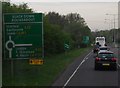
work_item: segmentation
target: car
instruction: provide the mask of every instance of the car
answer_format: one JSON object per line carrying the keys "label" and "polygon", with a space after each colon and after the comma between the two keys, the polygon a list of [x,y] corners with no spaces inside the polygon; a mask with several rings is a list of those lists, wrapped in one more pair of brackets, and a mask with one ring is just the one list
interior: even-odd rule
{"label": "car", "polygon": [[116,72],[117,68],[117,59],[115,55],[112,51],[103,51],[105,52],[102,51],[100,52],[97,53],[99,54],[95,57],[94,68],[95,70],[99,70],[102,69],[100,70],[104,69],[108,69],[115,70]]}
{"label": "car", "polygon": [[105,46],[102,47],[99,47],[99,52],[98,53],[102,51],[102,52],[109,51],[111,49]]}

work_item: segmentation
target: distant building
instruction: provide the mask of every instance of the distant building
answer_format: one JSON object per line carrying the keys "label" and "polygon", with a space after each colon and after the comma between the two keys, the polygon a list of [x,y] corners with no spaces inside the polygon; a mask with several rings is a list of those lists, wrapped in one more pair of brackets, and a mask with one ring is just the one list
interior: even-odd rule
{"label": "distant building", "polygon": [[118,28],[120,28],[120,0],[118,3]]}

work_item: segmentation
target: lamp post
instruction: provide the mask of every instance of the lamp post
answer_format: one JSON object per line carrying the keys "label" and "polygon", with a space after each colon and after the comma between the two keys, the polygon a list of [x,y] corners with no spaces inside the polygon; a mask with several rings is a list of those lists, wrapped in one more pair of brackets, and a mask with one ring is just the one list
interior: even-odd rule
{"label": "lamp post", "polygon": [[[116,28],[115,24],[116,25],[115,21],[116,15],[119,15],[117,14],[107,14],[105,15],[109,15],[113,16],[114,20],[114,28],[113,29],[115,29]],[[113,42],[115,45],[115,31],[113,30]]]}
{"label": "lamp post", "polygon": [[108,20],[108,24],[109,28],[108,27],[109,30],[112,29],[113,25],[112,27],[113,23],[111,19],[105,19],[105,22],[106,24]]}

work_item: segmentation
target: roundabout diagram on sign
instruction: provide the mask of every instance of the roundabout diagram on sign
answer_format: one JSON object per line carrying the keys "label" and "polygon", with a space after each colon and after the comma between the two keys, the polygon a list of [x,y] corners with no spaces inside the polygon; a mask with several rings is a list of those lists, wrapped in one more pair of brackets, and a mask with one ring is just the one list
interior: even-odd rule
{"label": "roundabout diagram on sign", "polygon": [[6,43],[5,46],[6,48],[9,52],[9,58],[12,58],[12,49],[18,46],[23,46],[24,47],[28,46],[28,47],[33,45],[31,44],[15,44],[14,40],[13,42],[10,35],[9,38],[9,39]]}

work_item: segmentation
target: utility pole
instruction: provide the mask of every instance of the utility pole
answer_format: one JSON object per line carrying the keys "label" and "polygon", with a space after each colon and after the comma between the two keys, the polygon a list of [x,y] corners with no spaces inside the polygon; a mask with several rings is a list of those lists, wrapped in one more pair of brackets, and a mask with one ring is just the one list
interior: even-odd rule
{"label": "utility pole", "polygon": [[[105,19],[105,23],[109,23],[108,24],[109,28],[108,27],[109,30],[112,29],[113,25],[112,27],[113,23],[111,19]],[[107,22],[107,21],[108,21],[109,22]]]}

